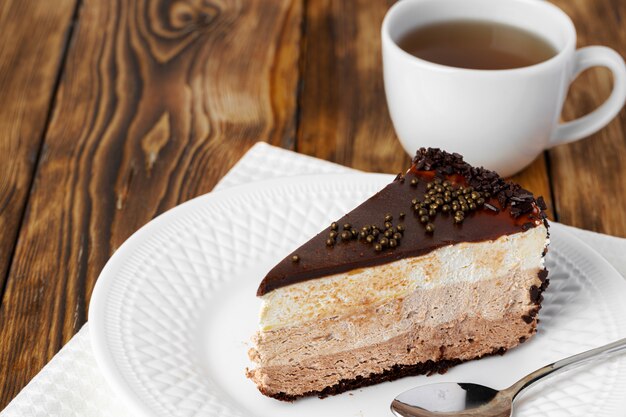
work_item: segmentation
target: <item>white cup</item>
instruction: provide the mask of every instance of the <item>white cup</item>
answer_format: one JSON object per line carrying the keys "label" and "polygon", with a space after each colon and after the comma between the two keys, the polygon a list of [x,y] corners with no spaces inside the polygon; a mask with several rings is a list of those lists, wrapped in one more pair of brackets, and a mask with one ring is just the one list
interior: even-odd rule
{"label": "white cup", "polygon": [[[382,26],[382,47],[385,91],[392,121],[403,147],[412,156],[419,147],[437,147],[462,154],[467,162],[494,170],[504,176],[510,176],[530,164],[543,149],[577,140],[596,132],[617,115],[626,100],[626,67],[621,56],[608,47],[594,46],[576,49],[576,32],[571,19],[557,7],[547,2],[531,0],[402,0],[389,9]],[[398,46],[399,39],[414,28],[439,22],[466,19],[493,21],[525,29],[542,37],[555,47],[557,54],[548,60],[532,66],[503,70],[479,70],[450,67],[429,62],[407,53]],[[605,103],[588,115],[566,123],[558,122],[570,83],[583,71],[594,66],[604,66],[612,71],[614,79],[613,91]]]}

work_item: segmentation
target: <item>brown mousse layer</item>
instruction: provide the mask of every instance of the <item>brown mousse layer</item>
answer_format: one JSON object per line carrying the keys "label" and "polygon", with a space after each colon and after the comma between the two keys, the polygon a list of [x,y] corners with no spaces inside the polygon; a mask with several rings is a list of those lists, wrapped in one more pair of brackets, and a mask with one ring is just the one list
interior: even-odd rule
{"label": "brown mousse layer", "polygon": [[391,368],[379,373],[373,373],[366,377],[358,376],[356,378],[340,380],[337,384],[326,387],[322,390],[312,391],[296,395],[288,394],[284,392],[274,393],[261,387],[259,389],[263,395],[282,401],[291,402],[303,397],[314,396],[321,398],[340,394],[348,391],[395,380],[409,376],[424,375],[445,374],[450,368],[465,362],[495,355],[503,355],[509,349],[505,348],[495,348],[492,352],[469,359],[447,359],[435,361],[429,360],[422,363],[407,365],[395,365]]}
{"label": "brown mousse layer", "polygon": [[[263,395],[282,401],[291,402],[301,397],[314,396],[321,398],[340,394],[344,392],[384,382],[388,382],[408,376],[423,375],[444,374],[450,368],[463,362],[462,360],[450,360],[430,361],[412,365],[396,365],[390,369],[378,374],[372,374],[367,377],[357,377],[353,379],[345,379],[334,385],[318,391],[312,391],[298,395],[291,395],[283,392],[275,393],[259,388]],[[504,354],[507,350],[501,349],[491,354]]]}
{"label": "brown mousse layer", "polygon": [[[261,296],[277,288],[308,280],[370,266],[384,264],[408,257],[420,256],[440,247],[457,243],[494,240],[501,236],[521,232],[546,222],[545,204],[542,198],[535,199],[532,193],[511,182],[507,182],[496,173],[482,168],[475,168],[464,162],[461,156],[431,148],[418,150],[406,175],[398,175],[395,180],[349,213],[337,220],[335,225],[321,232],[284,259],[271,270],[262,281],[256,295]],[[416,198],[421,204],[436,180],[438,184],[445,181],[456,190],[470,188],[480,194],[479,205],[475,208],[464,212],[460,222],[452,211],[429,213],[427,225],[421,220],[425,218],[415,206]],[[378,224],[381,232],[389,227],[401,232],[401,239],[394,239],[394,246],[386,245],[382,250],[376,244],[358,236],[362,228]],[[425,208],[430,211],[428,203]]]}
{"label": "brown mousse layer", "polygon": [[[295,390],[297,383],[288,378],[295,378],[302,382],[303,368],[310,372],[322,373],[312,378],[321,378],[320,375],[333,375],[325,368],[334,367],[333,363],[339,361],[344,368],[354,369],[359,368],[351,364],[350,360],[356,358],[360,363],[362,359],[377,352],[376,345],[358,349],[351,354],[328,353],[326,361],[323,356],[295,362],[295,366],[290,366],[290,363],[276,364],[262,370],[248,371],[248,376],[256,380],[259,389],[264,395],[284,401],[292,401],[298,398],[315,395],[321,398],[342,393],[346,391],[397,379],[402,377],[423,374],[445,373],[447,369],[458,364],[497,353],[501,354],[532,337],[535,333],[538,322],[536,316],[539,306],[531,307],[537,301],[532,299],[528,315],[520,313],[529,307],[518,308],[505,314],[499,322],[485,322],[486,329],[479,331],[470,324],[475,319],[465,318],[454,325],[443,323],[429,330],[419,328],[412,332],[419,337],[414,341],[405,335],[395,337],[383,344],[382,349],[390,353],[392,365],[386,364],[378,357],[372,364],[370,373],[353,376],[355,372],[349,372],[345,377],[324,386],[322,381],[316,385],[321,388]],[[453,344],[445,340],[438,340],[431,332],[447,337],[452,337]],[[545,283],[545,273],[543,270],[538,273],[540,282]],[[279,389],[281,384],[289,389]],[[266,375],[269,379],[265,381],[262,375]],[[397,350],[406,346],[406,351]],[[396,357],[406,355],[404,359]]]}

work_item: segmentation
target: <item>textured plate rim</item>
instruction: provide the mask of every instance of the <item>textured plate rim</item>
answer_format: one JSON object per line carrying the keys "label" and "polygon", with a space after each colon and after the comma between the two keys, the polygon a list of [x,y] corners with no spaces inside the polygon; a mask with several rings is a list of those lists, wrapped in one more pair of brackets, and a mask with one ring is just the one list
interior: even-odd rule
{"label": "textured plate rim", "polygon": [[[309,183],[313,185],[335,182],[359,183],[367,181],[381,188],[392,180],[395,176],[387,174],[357,173],[344,174],[325,174],[293,176],[259,181],[205,194],[176,206],[153,219],[135,232],[124,242],[110,258],[101,272],[94,288],[89,307],[89,316],[91,345],[99,368],[108,383],[134,413],[147,417],[155,415],[155,410],[142,400],[136,392],[136,388],[127,380],[117,367],[115,356],[110,350],[106,339],[105,318],[103,313],[107,303],[109,292],[117,277],[116,273],[141,245],[146,240],[171,223],[211,204],[247,193],[262,193],[275,188],[292,186],[296,183]],[[569,243],[576,247],[588,257],[601,274],[616,277],[623,280],[621,274],[596,251],[561,225],[556,223],[551,223],[552,230],[558,230],[559,235],[566,236]]]}
{"label": "textured plate rim", "polygon": [[110,289],[114,284],[117,272],[121,269],[125,262],[143,242],[160,230],[179,218],[189,215],[195,211],[202,209],[205,205],[238,196],[247,192],[264,192],[264,190],[292,185],[296,182],[304,182],[319,183],[322,178],[332,181],[338,180],[349,182],[355,181],[360,182],[367,178],[381,188],[392,180],[395,176],[388,174],[366,173],[352,173],[348,174],[329,174],[307,175],[287,177],[264,180],[236,186],[223,190],[214,191],[197,197],[172,208],[153,219],[135,232],[120,246],[107,262],[101,272],[94,287],[89,305],[88,320],[90,324],[90,338],[96,361],[107,382],[132,410],[135,413],[148,417],[154,416],[155,411],[136,394],[136,390],[122,374],[119,370],[114,355],[110,350],[106,338],[106,323],[104,313]]}

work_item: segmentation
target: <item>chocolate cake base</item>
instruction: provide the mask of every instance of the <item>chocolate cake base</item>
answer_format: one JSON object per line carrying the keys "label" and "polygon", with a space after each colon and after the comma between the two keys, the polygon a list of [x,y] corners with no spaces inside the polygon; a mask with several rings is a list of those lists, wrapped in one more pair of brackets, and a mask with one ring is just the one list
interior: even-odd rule
{"label": "chocolate cake base", "polygon": [[322,398],[339,394],[348,391],[398,379],[409,376],[443,374],[450,368],[467,361],[481,359],[481,358],[496,355],[502,355],[508,350],[505,348],[497,348],[493,352],[473,358],[465,360],[453,359],[454,360],[429,361],[412,365],[396,365],[389,369],[381,373],[371,374],[367,377],[360,376],[356,378],[343,380],[332,386],[327,387],[320,391],[312,391],[299,395],[290,395],[283,392],[272,394],[261,388],[260,389],[261,393],[267,396],[281,401],[292,402],[302,397],[315,396]]}

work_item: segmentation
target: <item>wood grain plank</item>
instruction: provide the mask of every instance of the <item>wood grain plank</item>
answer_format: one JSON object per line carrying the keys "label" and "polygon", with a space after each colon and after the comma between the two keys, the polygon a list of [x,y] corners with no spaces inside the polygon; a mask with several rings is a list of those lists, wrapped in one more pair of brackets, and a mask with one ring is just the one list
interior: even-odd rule
{"label": "wood grain plank", "polygon": [[367,171],[398,173],[405,169],[410,159],[397,140],[387,110],[383,86],[380,34],[380,27],[385,13],[394,1],[372,2],[361,0],[336,1],[325,0],[321,1],[308,1],[305,14],[306,35],[303,56],[303,84],[300,102],[300,120],[297,139],[297,151]]}
{"label": "wood grain plank", "polygon": [[[397,140],[387,109],[383,85],[380,36],[379,31],[384,15],[393,2],[369,2],[362,0],[336,1],[308,1],[305,16],[306,35],[303,62],[303,89],[300,102],[301,117],[298,132],[297,149],[301,152],[363,170],[393,173],[401,172],[408,166],[410,159]],[[513,178],[538,195],[543,195],[551,208],[549,183],[544,159],[541,155],[531,166]]]}
{"label": "wood grain plank", "polygon": [[2,33],[0,44],[0,95],[2,102],[0,109],[0,300],[3,292],[5,280],[13,253],[36,163],[65,47],[76,0],[64,0],[56,2],[41,1],[27,2],[19,0],[6,0],[0,8],[0,26]]}
{"label": "wood grain plank", "polygon": [[[626,110],[622,109],[619,115],[606,127],[588,139],[554,148],[549,153],[553,178],[555,202],[560,221],[570,225],[626,238],[626,163]],[[554,0],[573,20],[577,29],[579,47],[599,44],[611,47],[626,57],[626,33],[624,26],[626,19],[626,2],[619,0]],[[607,98],[612,86],[610,73],[604,69],[593,69],[581,75],[571,87],[563,114],[564,120],[570,120],[590,112]]]}
{"label": "wood grain plank", "polygon": [[0,324],[0,409],[57,351],[86,321],[88,301],[97,277],[108,258],[132,232],[162,212],[190,198],[210,191],[218,179],[259,139],[290,147],[295,133],[297,87],[302,8],[300,1],[148,1],[126,2],[84,0],[59,91],[9,277]]}

